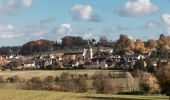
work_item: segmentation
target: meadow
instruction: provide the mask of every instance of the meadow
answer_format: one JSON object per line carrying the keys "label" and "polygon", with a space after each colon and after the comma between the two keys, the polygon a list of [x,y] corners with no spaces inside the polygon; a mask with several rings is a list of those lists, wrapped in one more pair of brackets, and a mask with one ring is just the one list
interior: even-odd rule
{"label": "meadow", "polygon": [[167,96],[159,95],[149,95],[145,96],[133,95],[119,95],[103,94],[87,93],[76,93],[64,92],[60,92],[44,91],[27,90],[14,90],[4,89],[0,89],[0,100],[168,100],[168,98]]}

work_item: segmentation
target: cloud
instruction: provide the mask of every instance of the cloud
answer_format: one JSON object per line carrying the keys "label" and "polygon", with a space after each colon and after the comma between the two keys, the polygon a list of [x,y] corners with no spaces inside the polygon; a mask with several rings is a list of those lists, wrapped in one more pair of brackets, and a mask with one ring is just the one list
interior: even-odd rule
{"label": "cloud", "polygon": [[163,21],[168,25],[170,25],[170,14],[162,14],[162,16],[161,16]]}
{"label": "cloud", "polygon": [[155,28],[157,25],[157,23],[153,21],[149,21],[147,24],[147,27],[150,28]]}
{"label": "cloud", "polygon": [[66,36],[79,36],[85,39],[88,39],[92,37],[93,35],[93,33],[91,32],[89,32],[77,29],[73,28],[71,24],[65,23],[66,24],[61,24],[61,25],[54,28],[52,32],[53,33],[57,35],[59,39],[60,38]]}
{"label": "cloud", "polygon": [[22,0],[22,7],[26,7],[27,8],[32,6],[32,0]]}
{"label": "cloud", "polygon": [[60,26],[55,28],[54,31],[56,33],[58,33],[56,34],[62,36],[71,35],[73,31],[71,25],[72,24],[63,24]]}
{"label": "cloud", "polygon": [[151,3],[151,0],[128,0],[125,5],[118,10],[116,11],[119,15],[124,16],[142,16],[152,14],[157,12],[159,8],[159,7]]}
{"label": "cloud", "polygon": [[8,14],[16,10],[18,10],[22,8],[28,8],[32,6],[33,0],[0,0],[0,14]]}
{"label": "cloud", "polygon": [[97,15],[94,15],[93,12],[93,7],[90,5],[85,5],[78,4],[74,5],[71,9],[71,14],[74,19],[76,19],[86,21],[101,21],[101,17]]}
{"label": "cloud", "polygon": [[23,36],[23,34],[17,31],[12,25],[8,24],[0,24],[0,39],[10,39],[19,37]]}
{"label": "cloud", "polygon": [[16,0],[7,0],[9,7],[12,7],[16,5]]}
{"label": "cloud", "polygon": [[[28,25],[21,27],[17,28],[12,25],[8,23],[0,22],[0,39],[12,39],[22,37],[22,36],[27,37],[34,37],[34,38],[38,37],[42,37],[47,31],[48,27],[44,27],[41,22],[45,20],[45,19],[41,21],[40,22],[40,23]],[[48,23],[45,24],[48,25]]]}

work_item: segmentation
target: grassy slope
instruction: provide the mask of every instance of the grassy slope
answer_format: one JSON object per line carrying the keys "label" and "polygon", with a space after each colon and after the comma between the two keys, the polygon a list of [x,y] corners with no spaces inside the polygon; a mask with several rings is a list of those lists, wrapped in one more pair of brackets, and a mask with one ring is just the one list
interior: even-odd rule
{"label": "grassy slope", "polygon": [[46,76],[60,76],[61,73],[66,72],[73,74],[84,74],[93,75],[94,73],[102,71],[103,72],[118,73],[122,71],[112,70],[61,70],[49,71],[45,70],[47,71],[39,70],[35,70],[33,71],[4,71],[0,72],[0,76],[1,75],[5,77],[15,76],[19,76],[19,77],[27,79],[33,77],[37,76],[38,77],[42,77],[42,78]]}
{"label": "grassy slope", "polygon": [[156,96],[138,96],[130,95],[132,96],[124,95],[117,95],[105,94],[101,94],[85,93],[71,93],[67,92],[67,93],[62,92],[58,92],[42,91],[35,91],[19,90],[11,90],[1,89],[0,92],[0,100],[168,100],[168,98],[169,97],[160,95]]}

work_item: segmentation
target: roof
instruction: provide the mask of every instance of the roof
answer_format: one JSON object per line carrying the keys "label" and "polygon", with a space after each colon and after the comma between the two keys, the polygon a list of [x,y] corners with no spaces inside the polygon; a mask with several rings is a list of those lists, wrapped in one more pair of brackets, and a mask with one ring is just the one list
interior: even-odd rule
{"label": "roof", "polygon": [[35,63],[31,60],[27,60],[23,61],[23,64],[31,64]]}
{"label": "roof", "polygon": [[84,53],[82,52],[70,52],[62,54],[65,56],[70,55],[82,55]]}

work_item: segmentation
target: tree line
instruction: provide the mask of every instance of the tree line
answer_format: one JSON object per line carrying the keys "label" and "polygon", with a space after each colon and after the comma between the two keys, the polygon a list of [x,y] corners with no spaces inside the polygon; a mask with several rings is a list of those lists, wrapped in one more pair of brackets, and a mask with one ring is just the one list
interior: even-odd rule
{"label": "tree line", "polygon": [[[16,54],[27,55],[34,54],[42,52],[46,52],[55,50],[66,49],[78,49],[83,48],[88,46],[88,43],[95,47],[101,47],[99,46],[105,47],[109,47],[113,48],[114,54],[121,55],[132,55],[136,53],[142,53],[147,52],[151,50],[157,49],[160,53],[163,51],[169,49],[170,41],[170,36],[163,36],[165,35],[161,34],[158,40],[150,39],[146,41],[142,41],[142,39],[139,39],[133,40],[127,35],[125,35],[121,34],[118,40],[114,41],[113,40],[109,40],[107,37],[103,36],[97,41],[97,40],[93,38],[88,40],[89,39],[84,39],[81,37],[77,36],[66,36],[62,38],[61,37],[61,42],[55,41],[46,40],[44,39],[33,41],[28,42],[21,46],[17,46],[9,47],[10,46],[0,48],[0,55],[5,55]],[[162,50],[163,48],[164,50]]]}

